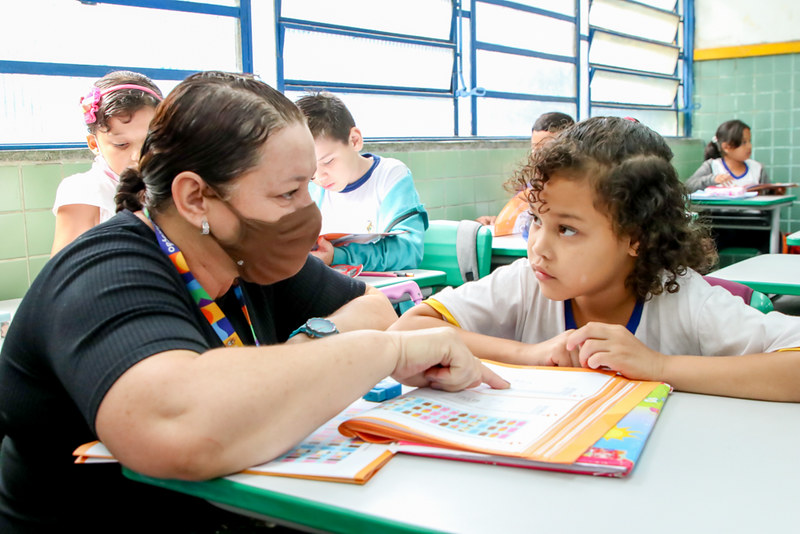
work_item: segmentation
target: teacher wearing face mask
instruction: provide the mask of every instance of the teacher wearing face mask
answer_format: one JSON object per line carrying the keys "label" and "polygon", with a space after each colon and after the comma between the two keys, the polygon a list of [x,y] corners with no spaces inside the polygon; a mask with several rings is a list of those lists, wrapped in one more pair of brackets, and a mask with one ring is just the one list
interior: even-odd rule
{"label": "teacher wearing face mask", "polygon": [[497,388],[508,385],[479,363],[449,329],[390,333],[383,331],[396,317],[384,295],[332,270],[308,254],[318,235],[321,217],[306,188],[316,168],[313,140],[301,113],[287,98],[263,83],[246,76],[214,72],[194,74],[176,87],[158,108],[142,150],[139,169],[126,171],[121,178],[117,216],[83,234],[48,262],[21,303],[0,354],[0,429],[5,437],[0,450],[0,532],[78,531],[119,532],[137,531],[212,532],[231,518],[202,501],[124,479],[118,465],[73,465],[71,453],[80,444],[99,438],[125,466],[149,476],[195,480],[225,475],[277,457],[388,375],[408,384],[455,390],[486,382]]}

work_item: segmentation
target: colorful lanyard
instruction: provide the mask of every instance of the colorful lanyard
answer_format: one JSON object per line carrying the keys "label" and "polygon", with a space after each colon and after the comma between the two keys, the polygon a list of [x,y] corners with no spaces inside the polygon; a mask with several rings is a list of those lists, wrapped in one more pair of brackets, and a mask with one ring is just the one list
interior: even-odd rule
{"label": "colorful lanyard", "polygon": [[[170,259],[186,285],[187,289],[200,309],[206,319],[225,346],[244,346],[239,336],[219,306],[199,283],[190,271],[183,255],[179,248],[169,240],[155,222],[151,219],[147,210],[143,211],[153,225],[160,248],[165,254]],[[237,284],[234,288],[234,292],[242,308],[243,314],[249,325],[256,346],[260,345],[256,336],[241,287]]]}
{"label": "colorful lanyard", "polygon": [[[642,316],[644,302],[641,300],[637,300],[634,309],[628,322],[626,325],[627,330],[634,334],[635,334]],[[572,308],[571,299],[567,299],[564,304],[565,326],[565,330],[576,329],[577,327],[574,317]]]}

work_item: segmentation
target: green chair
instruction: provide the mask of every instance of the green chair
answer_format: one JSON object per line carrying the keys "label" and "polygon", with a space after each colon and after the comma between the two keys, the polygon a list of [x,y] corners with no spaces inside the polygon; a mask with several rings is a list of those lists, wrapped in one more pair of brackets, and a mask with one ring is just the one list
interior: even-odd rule
{"label": "green chair", "polygon": [[774,309],[773,303],[769,297],[763,293],[754,290],[749,303],[750,306],[755,308],[764,313],[772,312]]}
{"label": "green chair", "polygon": [[474,221],[468,220],[457,221],[443,220],[431,220],[424,236],[424,254],[419,268],[424,269],[445,271],[447,275],[447,285],[456,287],[466,282],[488,275],[490,271],[492,248],[492,236],[490,228]]}

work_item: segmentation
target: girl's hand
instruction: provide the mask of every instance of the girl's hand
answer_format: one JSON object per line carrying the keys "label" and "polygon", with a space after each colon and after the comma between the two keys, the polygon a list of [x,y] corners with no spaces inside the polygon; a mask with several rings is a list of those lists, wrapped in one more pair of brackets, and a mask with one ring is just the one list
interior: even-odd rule
{"label": "girl's hand", "polygon": [[566,345],[567,350],[573,350],[579,348],[580,365],[593,369],[605,368],[619,372],[628,378],[642,380],[652,380],[657,381],[662,379],[665,355],[650,349],[639,340],[623,326],[601,323],[591,322],[572,332],[568,337]]}
{"label": "girl's hand", "polygon": [[483,382],[496,389],[505,389],[510,386],[507,382],[481,363],[469,350],[452,327],[440,327],[440,328],[391,333],[398,346],[398,361],[391,375],[395,380],[407,385],[421,387],[427,386],[448,391],[455,391],[478,386]]}
{"label": "girl's hand", "polygon": [[537,344],[537,350],[544,350],[544,361],[540,365],[564,367],[581,367],[581,363],[579,355],[579,351],[577,347],[570,350],[567,349],[567,342],[570,335],[576,330],[568,330],[544,342]]}
{"label": "girl's hand", "polygon": [[327,265],[331,265],[333,258],[334,247],[328,240],[321,236],[317,239],[317,248],[309,253],[315,256],[321,260]]}
{"label": "girl's hand", "polygon": [[734,185],[734,181],[733,177],[729,174],[725,173],[722,173],[715,176],[714,180],[716,184],[721,186],[728,187]]}

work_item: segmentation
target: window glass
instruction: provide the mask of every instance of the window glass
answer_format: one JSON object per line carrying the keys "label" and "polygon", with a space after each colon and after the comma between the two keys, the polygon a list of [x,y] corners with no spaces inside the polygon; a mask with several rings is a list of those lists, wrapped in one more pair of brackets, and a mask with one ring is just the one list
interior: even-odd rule
{"label": "window glass", "polygon": [[450,89],[454,54],[452,49],[317,32],[287,29],[285,33],[284,56],[284,75],[287,80],[299,80],[326,83],[345,83],[361,85],[388,86],[414,88]]}
{"label": "window glass", "polygon": [[627,103],[637,105],[648,105],[671,106],[675,100],[678,86],[678,82],[670,79],[652,78],[605,71],[595,71],[591,85],[591,97],[593,102]]}
{"label": "window glass", "polygon": [[489,98],[480,98],[478,102],[478,136],[530,136],[533,123],[543,113],[554,111],[560,111],[576,118],[576,109],[574,104],[551,102]]}
{"label": "window glass", "polygon": [[676,112],[669,110],[637,109],[594,107],[592,111],[592,116],[606,116],[629,117],[635,118],[650,128],[664,136],[675,136],[680,135],[678,131],[678,117]]}
{"label": "window glass", "polygon": [[[78,104],[80,98],[89,91],[96,78],[10,74],[0,74],[0,114],[3,118],[0,122],[0,144],[75,143],[85,142],[87,132],[82,111]],[[153,80],[165,95],[179,82],[175,81]]]}
{"label": "window glass", "polygon": [[[101,65],[124,65],[132,67],[166,68],[184,70],[201,70],[214,69],[236,71],[242,69],[239,57],[240,43],[237,18],[222,16],[106,4],[86,5],[76,1],[50,0],[27,0],[23,2],[3,2],[3,20],[36,20],[36,32],[31,32],[28,24],[5,24],[0,34],[0,47],[4,60],[53,63]],[[131,40],[113,40],[115,33],[128,30],[138,34]],[[69,29],[65,28],[65,21],[76,21]],[[69,38],[64,38],[65,30],[69,32]]]}
{"label": "window glass", "polygon": [[498,45],[559,55],[574,56],[575,52],[575,25],[570,22],[564,21],[541,15],[490,4],[479,3],[476,8],[476,39],[481,42],[489,43]]}
{"label": "window glass", "polygon": [[575,64],[482,50],[477,55],[478,86],[494,91],[569,97],[575,97]]}
{"label": "window glass", "polygon": [[305,20],[340,26],[360,28],[392,33],[418,36],[446,40],[450,37],[452,6],[450,0],[403,0],[401,4],[395,0],[283,0],[281,4],[281,17]]}
{"label": "window glass", "polygon": [[679,54],[679,49],[673,47],[644,42],[598,31],[593,36],[589,60],[592,64],[609,66],[642,71],[646,71],[668,75],[674,74]]}
{"label": "window glass", "polygon": [[[453,101],[449,98],[422,97],[334,92],[345,104],[353,116],[356,123],[364,136],[369,138],[384,137],[449,137],[454,135]],[[307,93],[287,90],[286,94],[293,102]]]}
{"label": "window glass", "polygon": [[590,25],[651,40],[667,43],[674,43],[680,19],[677,14],[663,12],[639,5],[635,2],[619,0],[594,0],[591,4],[589,19]]}

